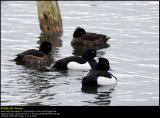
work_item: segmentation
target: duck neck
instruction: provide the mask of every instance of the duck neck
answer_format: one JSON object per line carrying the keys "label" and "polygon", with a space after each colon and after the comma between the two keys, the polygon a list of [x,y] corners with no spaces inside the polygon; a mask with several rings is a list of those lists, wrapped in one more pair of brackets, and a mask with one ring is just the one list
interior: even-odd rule
{"label": "duck neck", "polygon": [[93,70],[94,68],[95,70],[96,66],[97,63],[95,59],[92,59],[88,61],[88,62]]}
{"label": "duck neck", "polygon": [[43,51],[46,55],[50,55],[50,52]]}

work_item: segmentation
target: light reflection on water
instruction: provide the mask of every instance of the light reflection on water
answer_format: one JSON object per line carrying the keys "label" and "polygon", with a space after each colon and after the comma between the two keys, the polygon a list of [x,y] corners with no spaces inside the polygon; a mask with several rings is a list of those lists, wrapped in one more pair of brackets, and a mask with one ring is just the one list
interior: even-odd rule
{"label": "light reflection on water", "polygon": [[2,105],[63,105],[84,106],[88,105],[92,106],[103,105],[108,105],[112,106],[117,105],[123,106],[124,105],[158,105],[159,103],[159,45],[159,2],[147,2],[143,1],[139,2],[109,1],[103,2],[105,1],[67,1],[59,2],[63,21],[64,33],[60,39],[54,40],[53,44],[53,53],[55,60],[72,55],[79,55],[81,52],[78,47],[72,47],[70,43],[74,29],[78,26],[84,27],[88,31],[90,31],[105,34],[112,38],[109,41],[110,47],[101,49],[97,52],[110,60],[111,66],[111,72],[119,79],[118,84],[114,87],[103,87],[84,89],[81,84],[81,79],[88,73],[85,71],[47,72],[42,72],[34,69],[28,68],[18,65],[11,61],[15,56],[17,54],[28,49],[34,48],[38,48],[39,40],[42,40],[47,37],[40,36],[40,29],[37,14],[37,10],[35,1],[13,1],[15,2],[8,1],[6,2],[1,2],[1,56],[1,100]]}

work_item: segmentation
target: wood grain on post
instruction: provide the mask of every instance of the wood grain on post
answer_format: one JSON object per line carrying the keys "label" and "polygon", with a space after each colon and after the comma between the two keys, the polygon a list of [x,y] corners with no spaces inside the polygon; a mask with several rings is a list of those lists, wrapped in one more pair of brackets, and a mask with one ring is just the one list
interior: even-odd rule
{"label": "wood grain on post", "polygon": [[38,12],[38,16],[40,24],[40,28],[42,32],[43,33],[48,35],[49,34],[62,34],[63,30],[62,24],[62,20],[60,11],[58,3],[58,1],[36,1],[37,5]]}

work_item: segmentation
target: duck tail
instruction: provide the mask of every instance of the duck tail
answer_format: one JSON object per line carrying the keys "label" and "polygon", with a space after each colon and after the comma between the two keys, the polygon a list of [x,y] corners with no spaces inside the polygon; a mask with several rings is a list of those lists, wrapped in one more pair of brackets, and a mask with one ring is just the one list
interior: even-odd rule
{"label": "duck tail", "polygon": [[107,42],[111,37],[106,37]]}
{"label": "duck tail", "polygon": [[9,61],[16,61],[20,60],[19,57],[16,57],[16,58],[8,60]]}
{"label": "duck tail", "polygon": [[115,77],[112,73],[111,75],[118,81],[117,77]]}
{"label": "duck tail", "polygon": [[15,62],[20,61],[18,62],[22,61],[22,57],[20,56],[18,56],[14,59],[10,61],[17,61]]}
{"label": "duck tail", "polygon": [[15,61],[16,57],[15,59],[10,59],[7,61]]}

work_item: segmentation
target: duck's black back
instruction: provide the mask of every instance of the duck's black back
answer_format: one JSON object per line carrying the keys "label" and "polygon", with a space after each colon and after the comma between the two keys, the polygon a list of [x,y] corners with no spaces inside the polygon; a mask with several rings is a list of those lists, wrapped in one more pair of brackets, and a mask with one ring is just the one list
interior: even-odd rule
{"label": "duck's black back", "polygon": [[113,78],[112,77],[111,73],[110,73],[106,71],[96,70],[92,70],[83,78],[82,83],[82,85],[87,85],[92,86],[99,85],[97,83],[97,79],[99,76],[106,77],[108,77],[105,79],[109,78]]}
{"label": "duck's black back", "polygon": [[52,68],[61,69],[67,69],[67,64],[70,62],[74,62],[72,61],[79,63],[79,64],[83,64],[87,62],[84,58],[77,56],[69,56],[71,57],[67,57],[59,60],[55,62],[55,63]]}

